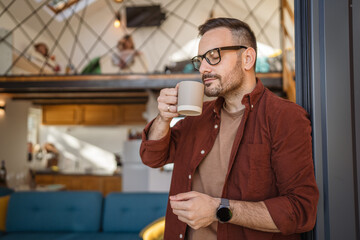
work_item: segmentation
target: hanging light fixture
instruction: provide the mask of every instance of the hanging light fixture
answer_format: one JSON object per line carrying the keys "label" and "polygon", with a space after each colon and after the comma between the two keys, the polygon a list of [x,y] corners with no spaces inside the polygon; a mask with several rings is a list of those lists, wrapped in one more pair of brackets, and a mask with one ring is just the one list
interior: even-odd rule
{"label": "hanging light fixture", "polygon": [[210,12],[209,16],[209,20],[210,19],[214,18],[214,10],[213,8]]}
{"label": "hanging light fixture", "polygon": [[121,16],[119,10],[117,13],[116,11],[114,25],[115,28],[119,28],[121,25]]}

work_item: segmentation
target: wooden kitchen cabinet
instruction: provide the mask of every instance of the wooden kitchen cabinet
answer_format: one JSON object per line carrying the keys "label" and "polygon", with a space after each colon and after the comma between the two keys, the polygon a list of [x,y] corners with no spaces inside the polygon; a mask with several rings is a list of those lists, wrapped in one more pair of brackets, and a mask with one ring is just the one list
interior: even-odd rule
{"label": "wooden kitchen cabinet", "polygon": [[[55,177],[54,175],[54,180],[53,184],[63,184],[67,190],[78,190],[82,188],[82,182],[80,178],[71,177],[64,175],[56,175]],[[40,180],[39,182],[41,184],[42,184]],[[36,182],[38,182],[37,180],[36,178]]]}
{"label": "wooden kitchen cabinet", "polygon": [[119,178],[116,176],[112,176],[103,179],[103,188],[102,190],[105,197],[108,193],[116,191],[117,191],[119,188],[121,192],[122,187],[122,183],[121,178],[119,182]]}
{"label": "wooden kitchen cabinet", "polygon": [[83,176],[82,179],[83,184],[82,185],[82,189],[80,190],[93,190],[103,192],[103,185],[104,177],[90,176]]}
{"label": "wooden kitchen cabinet", "polygon": [[143,114],[146,110],[146,106],[142,104],[135,104],[131,105],[130,104],[126,105],[123,105],[119,106],[119,114],[120,112],[119,119],[119,123],[124,124],[146,124],[146,122],[144,118],[143,119]]}
{"label": "wooden kitchen cabinet", "polygon": [[114,105],[83,105],[82,108],[82,119],[81,123],[87,125],[116,125],[117,123],[117,118],[118,106]]}
{"label": "wooden kitchen cabinet", "polygon": [[38,182],[45,185],[52,184],[54,184],[54,175],[36,175],[36,182]]}
{"label": "wooden kitchen cabinet", "polygon": [[63,184],[66,190],[73,190],[101,191],[104,197],[111,192],[122,192],[122,179],[120,175],[108,176],[93,175],[69,174],[36,174],[35,179],[37,185]]}
{"label": "wooden kitchen cabinet", "polygon": [[54,125],[72,125],[79,124],[81,120],[81,109],[79,105],[44,105],[43,108],[43,113],[42,118],[43,124]]}
{"label": "wooden kitchen cabinet", "polygon": [[146,124],[146,121],[143,117],[143,112],[145,112],[146,108],[145,104],[132,104],[118,105],[110,104],[106,105],[88,104],[80,104],[76,105],[43,105],[43,124],[46,125],[105,125]]}

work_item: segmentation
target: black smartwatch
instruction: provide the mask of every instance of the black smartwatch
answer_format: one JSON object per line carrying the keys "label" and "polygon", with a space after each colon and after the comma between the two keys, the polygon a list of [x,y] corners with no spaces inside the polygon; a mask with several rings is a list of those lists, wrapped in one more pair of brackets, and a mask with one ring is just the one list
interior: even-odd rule
{"label": "black smartwatch", "polygon": [[229,200],[227,199],[221,198],[221,202],[219,208],[217,209],[216,216],[219,221],[219,222],[224,223],[228,222],[232,217],[232,213],[230,209],[230,207]]}

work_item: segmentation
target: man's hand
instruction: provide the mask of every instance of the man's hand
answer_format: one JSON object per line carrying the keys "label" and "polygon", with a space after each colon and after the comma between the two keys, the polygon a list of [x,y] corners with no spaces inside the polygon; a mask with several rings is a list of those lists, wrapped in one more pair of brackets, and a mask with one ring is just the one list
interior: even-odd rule
{"label": "man's hand", "polygon": [[177,112],[177,106],[176,106],[178,99],[178,86],[177,84],[175,88],[166,88],[161,90],[159,96],[157,100],[158,102],[158,107],[159,113],[161,120],[166,121],[164,122],[169,122],[175,117],[180,116]]}
{"label": "man's hand", "polygon": [[147,136],[148,140],[158,140],[164,137],[168,132],[170,128],[170,123],[173,118],[179,116],[177,112],[177,105],[176,107],[178,96],[178,85],[174,88],[166,88],[161,90],[159,96],[157,100],[158,102],[158,106],[159,114],[153,123],[151,127]]}
{"label": "man's hand", "polygon": [[206,227],[212,223],[212,222],[217,221],[216,216],[216,211],[220,204],[220,198],[213,198],[205,194],[199,193],[200,192],[190,191],[192,192],[182,193],[174,196],[170,196],[170,204],[174,214],[177,215],[179,220],[187,224],[194,229],[198,229],[202,227]]}

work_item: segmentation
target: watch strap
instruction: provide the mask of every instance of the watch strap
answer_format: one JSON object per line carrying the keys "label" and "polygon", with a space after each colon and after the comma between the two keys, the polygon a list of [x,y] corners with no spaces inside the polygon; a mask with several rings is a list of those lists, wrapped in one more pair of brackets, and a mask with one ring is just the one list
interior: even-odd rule
{"label": "watch strap", "polygon": [[230,199],[221,198],[221,204],[219,204],[226,207],[230,207],[229,200]]}

